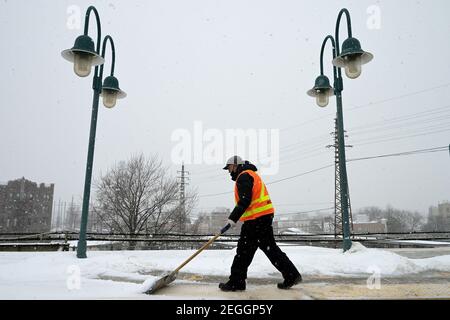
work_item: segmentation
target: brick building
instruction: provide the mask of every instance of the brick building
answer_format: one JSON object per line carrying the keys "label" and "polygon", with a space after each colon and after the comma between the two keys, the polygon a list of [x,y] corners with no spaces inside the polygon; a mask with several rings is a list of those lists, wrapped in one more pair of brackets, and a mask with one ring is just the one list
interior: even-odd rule
{"label": "brick building", "polygon": [[10,181],[5,184],[0,184],[0,232],[35,232],[37,233],[50,231],[51,227],[52,209],[54,189],[54,184],[47,185],[43,183],[39,184],[22,178],[12,181]]}

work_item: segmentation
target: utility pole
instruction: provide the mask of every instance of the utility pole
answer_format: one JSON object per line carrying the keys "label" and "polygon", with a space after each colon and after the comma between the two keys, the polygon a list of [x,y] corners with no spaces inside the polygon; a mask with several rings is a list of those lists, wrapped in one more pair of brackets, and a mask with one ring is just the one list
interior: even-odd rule
{"label": "utility pole", "polygon": [[[337,118],[335,118],[335,131],[330,134],[334,137],[334,145],[328,145],[327,148],[335,148],[335,208],[334,227],[334,231],[335,239],[337,239],[337,236],[343,234],[342,222],[343,218],[343,213],[341,203],[341,190],[340,171],[339,158],[338,127]],[[347,185],[347,191],[348,207],[349,217],[351,229],[353,232],[353,224],[349,190]],[[349,145],[345,145],[346,148],[350,148],[354,146]],[[349,136],[345,135],[346,139]]]}
{"label": "utility pole", "polygon": [[69,211],[70,217],[69,215],[70,230],[74,230],[75,228],[75,217],[76,213],[75,212],[74,205],[73,194],[72,197],[70,208],[70,213]]}
{"label": "utility pole", "polygon": [[177,177],[180,179],[179,200],[180,198],[179,227],[179,232],[180,234],[185,233],[186,229],[187,216],[186,213],[186,187],[189,183],[186,182],[186,180],[189,180],[189,172],[185,171],[185,167],[183,162],[181,171],[176,172],[182,175]]}
{"label": "utility pole", "polygon": [[57,216],[58,218],[57,223],[58,229],[63,229],[62,222],[63,217],[62,219],[61,204],[61,200],[59,197],[58,202],[58,208],[57,213],[58,211]]}

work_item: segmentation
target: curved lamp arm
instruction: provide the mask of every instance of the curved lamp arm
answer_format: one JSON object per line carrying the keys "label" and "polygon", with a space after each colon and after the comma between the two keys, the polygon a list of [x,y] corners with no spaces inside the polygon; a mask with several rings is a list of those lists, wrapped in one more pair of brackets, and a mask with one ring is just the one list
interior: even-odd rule
{"label": "curved lamp arm", "polygon": [[[351,38],[352,36],[351,19],[349,11],[345,8],[339,12],[336,24],[335,33],[335,50],[336,50],[335,54],[335,58],[339,56],[341,54],[340,50],[339,37],[339,31],[341,19],[343,14],[345,14],[347,22],[348,38]],[[343,89],[343,85],[341,68],[337,67],[336,66],[337,72],[337,80],[335,84],[335,91],[342,91]]]}
{"label": "curved lamp arm", "polygon": [[[115,61],[115,49],[114,42],[111,36],[109,35],[107,35],[103,40],[102,48],[102,52],[101,54],[102,58],[105,58],[106,45],[109,39],[110,47],[111,45],[112,58],[111,67],[111,71],[110,75],[113,76],[114,76]],[[103,73],[104,65],[103,63],[100,67],[100,73],[99,75],[100,81],[103,77]]]}
{"label": "curved lamp arm", "polygon": [[344,8],[339,13],[337,20],[335,32],[336,48],[336,55],[339,56],[340,54],[339,36],[339,32],[340,22],[343,14],[345,13],[347,20],[348,37],[350,38],[352,37],[351,20],[350,14],[348,10]]}
{"label": "curved lamp arm", "polygon": [[88,35],[89,23],[90,13],[93,11],[95,15],[96,19],[97,27],[97,48],[96,50],[97,54],[100,54],[101,33],[101,29],[100,18],[97,9],[93,6],[91,6],[87,9],[86,13],[85,18],[84,35]]}
{"label": "curved lamp arm", "polygon": [[[321,75],[324,75],[323,68],[323,57],[327,41],[330,40],[332,47],[333,58],[334,60],[337,56],[336,45],[335,39],[330,35],[328,35],[324,40],[322,44],[320,58],[320,69]],[[334,83],[333,85],[334,89],[336,95],[338,91],[342,91],[343,87],[341,79],[341,74],[340,69],[333,65],[333,75]]]}
{"label": "curved lamp arm", "polygon": [[[97,27],[97,38],[96,53],[100,55],[101,35],[101,27],[100,18],[97,9],[93,6],[89,6],[86,12],[85,18],[84,35],[88,35],[89,24],[89,20],[91,12],[93,11],[95,15]],[[94,91],[100,93],[101,89],[101,76],[99,79],[98,73],[99,67],[95,66],[93,81],[92,87]]]}
{"label": "curved lamp arm", "polygon": [[[332,44],[333,50],[332,48],[333,55],[333,59],[336,58],[336,44],[334,38],[330,35],[328,35],[324,40],[322,44],[320,56],[320,71],[322,76],[324,74],[323,69],[323,59],[324,51],[327,41],[330,40]],[[334,65],[333,68],[334,73],[336,73],[336,68]]]}

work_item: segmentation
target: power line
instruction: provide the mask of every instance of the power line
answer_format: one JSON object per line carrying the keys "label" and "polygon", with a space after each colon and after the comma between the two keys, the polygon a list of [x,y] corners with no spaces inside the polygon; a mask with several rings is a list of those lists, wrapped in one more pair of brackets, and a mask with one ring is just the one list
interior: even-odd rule
{"label": "power line", "polygon": [[[412,137],[423,136],[449,131],[450,129],[445,129],[443,130],[431,131],[418,134],[395,137],[392,137],[388,139],[384,139],[371,141],[371,140],[384,137],[384,136],[372,138],[360,140],[360,141],[365,143],[360,143],[357,141],[353,143],[355,146],[359,146],[379,143],[405,139]],[[280,161],[280,165],[281,164],[293,163],[292,162],[316,157],[322,154],[327,153],[327,151],[319,152],[314,153],[307,157],[304,157],[304,155],[312,153],[310,152],[303,153],[303,157],[295,158],[285,161],[285,160]],[[213,179],[215,180],[209,180],[199,184],[211,183],[222,180],[220,179]],[[213,178],[218,177],[221,175],[214,175],[207,178]],[[323,149],[321,148],[317,148],[312,151]],[[276,183],[279,181],[274,181],[272,183]],[[293,177],[289,177],[290,180]],[[299,176],[304,175],[303,173]],[[322,168],[318,168],[321,170]],[[310,172],[304,173],[306,174]],[[364,141],[369,141],[365,142]]]}
{"label": "power line", "polygon": [[395,138],[390,139],[378,140],[373,142],[361,143],[357,143],[354,145],[358,146],[372,144],[374,144],[382,142],[387,142],[391,141],[400,140],[408,138],[420,136],[424,136],[434,134],[443,132],[450,131],[450,129],[443,129],[445,130],[432,131],[424,133],[412,135],[403,136]]}
{"label": "power line", "polygon": [[[374,131],[389,130],[386,128],[391,128],[398,129],[403,128],[407,126],[411,126],[415,124],[423,124],[433,122],[441,122],[444,120],[450,118],[447,116],[443,117],[442,115],[434,118],[421,120],[417,120],[412,122],[398,125],[399,124],[394,125],[394,123],[403,122],[424,117],[428,117],[432,115],[436,115],[442,113],[450,112],[450,104],[442,107],[429,109],[418,113],[415,113],[393,118],[380,121],[370,124],[358,126],[352,128],[348,128],[347,131],[351,131],[353,135],[357,134],[358,135],[363,132],[368,133]],[[319,141],[310,145],[312,146],[318,145],[327,138],[327,135],[321,135],[311,139],[290,144],[279,149],[287,152],[296,151],[296,146],[304,146],[309,145],[314,141]],[[379,127],[378,129],[368,129],[366,128]],[[358,130],[359,128],[363,128],[363,130]]]}
{"label": "power line", "polygon": [[450,86],[450,83],[446,83],[441,85],[421,90],[405,94],[394,97],[389,98],[376,101],[372,103],[368,103],[363,105],[356,106],[348,109],[349,111],[352,110],[359,109],[365,107],[371,106],[377,104],[381,104],[383,103],[401,99],[412,96],[427,92],[434,91],[434,90],[444,88]]}
{"label": "power line", "polygon": [[[392,136],[392,134],[388,135],[384,135],[373,137],[364,138],[359,140],[354,141],[352,144],[356,146],[386,142],[398,140],[420,136],[424,136],[443,132],[448,131],[449,124],[443,123],[436,126],[429,126],[421,128],[410,128],[417,132],[417,130],[426,130],[422,132],[412,135],[408,135]],[[283,157],[279,164],[287,164],[292,162],[306,159],[313,158],[326,153],[326,151],[320,152],[316,152],[324,149],[324,147],[318,147],[311,150],[307,152],[302,151],[302,156],[293,158],[286,160],[286,157]],[[437,129],[432,131],[427,131],[427,129]],[[310,154],[311,155],[306,157],[304,156]],[[441,128],[445,128],[444,130],[440,130]],[[402,129],[400,127],[395,129]],[[381,139],[383,138],[389,138],[387,139]]]}
{"label": "power line", "polygon": [[440,147],[424,149],[410,151],[398,153],[380,155],[368,157],[358,158],[352,159],[348,159],[347,162],[348,162],[373,159],[380,158],[398,156],[402,156],[418,154],[427,153],[438,152],[447,151],[449,147],[445,146],[444,147]]}
{"label": "power line", "polygon": [[[326,166],[320,168],[314,169],[310,171],[298,174],[292,176],[277,180],[267,183],[265,184],[268,185],[269,185],[277,183],[291,179],[302,176],[319,171],[333,166],[335,165],[333,164]],[[232,193],[231,191],[227,192],[224,192],[212,194],[200,195],[199,198],[209,197],[222,195]]]}
{"label": "power line", "polygon": [[450,105],[446,105],[441,107],[429,109],[416,113],[409,114],[379,121],[372,124],[367,124],[354,127],[347,129],[354,131],[355,129],[372,127],[379,126],[383,126],[387,123],[391,122],[395,122],[413,119],[432,115],[450,111],[449,106],[450,108]]}
{"label": "power line", "polygon": [[[438,117],[427,119],[422,119],[409,122],[408,121],[404,123],[400,123],[384,124],[383,126],[377,125],[380,128],[376,128],[368,129],[371,127],[376,127],[374,126],[367,126],[363,129],[353,130],[349,129],[352,133],[357,135],[370,133],[376,131],[385,131],[402,129],[430,123],[434,124],[438,124],[443,121],[448,121],[450,118],[450,113],[447,115],[441,115]],[[450,112],[450,109],[447,111]]]}
{"label": "power line", "polygon": [[277,216],[279,217],[281,216],[294,215],[303,214],[317,212],[325,211],[329,210],[333,210],[335,208],[333,207],[326,207],[328,208],[323,208],[310,210],[306,211],[301,211],[286,213],[281,213]]}
{"label": "power line", "polygon": [[[392,137],[392,135],[386,135],[370,138],[355,141],[353,144],[357,146],[372,144],[383,142],[387,142],[392,141],[404,139],[412,137],[429,135],[442,132],[449,131],[450,129],[446,129],[442,130],[426,131],[418,134],[402,136],[398,136]],[[325,153],[328,151],[314,153],[307,157],[304,157],[304,155],[309,154],[313,151],[320,150],[324,147],[314,149],[309,152],[303,153],[303,156],[291,159],[287,161],[284,160],[280,161],[280,164],[285,164],[297,161],[316,157]],[[439,124],[441,125],[416,129],[414,130],[435,129],[440,129],[441,127],[448,128],[447,124]],[[389,139],[381,139],[379,138],[389,137]],[[365,143],[359,143],[363,141]]]}
{"label": "power line", "polygon": [[[389,119],[369,125],[359,126],[349,130],[362,127],[366,128],[375,127],[380,127],[377,129],[370,129],[361,131],[355,135],[366,134],[372,131],[391,130],[395,130],[400,129],[418,124],[422,124],[432,122],[440,122],[446,120],[448,116],[442,117],[443,116],[417,121],[417,120],[410,123],[395,125],[392,123],[398,122],[397,123],[439,114],[450,111],[450,105],[430,109],[416,113]],[[309,144],[312,146],[306,148],[302,148],[302,157],[295,157],[295,153],[284,157],[280,162],[280,164],[285,164],[318,156],[327,152],[315,152],[323,149],[321,145],[325,135],[322,135],[306,141],[299,142],[286,146],[280,149],[287,149],[283,152],[293,153],[291,152],[297,152],[296,144],[299,148],[302,143],[304,147]],[[391,137],[393,135],[385,135],[362,139],[354,142],[357,146],[373,144],[393,141],[422,136],[444,132],[449,130],[445,129],[443,130],[427,131],[411,135]],[[208,181],[200,182],[200,184],[212,183],[221,180],[221,178],[211,180],[211,178],[221,177],[223,175],[217,174],[204,177]],[[441,123],[436,126],[430,126],[416,129],[410,128],[413,130],[440,129],[443,125],[447,129],[447,123]],[[199,173],[197,175],[211,174],[217,171],[217,168],[212,168]],[[321,141],[316,143],[310,144],[314,140]],[[289,159],[290,156],[294,156],[294,158]],[[381,139],[385,137],[389,139]],[[311,156],[304,157],[309,154]],[[310,150],[305,152],[308,148]]]}
{"label": "power line", "polygon": [[[401,128],[399,129],[403,129],[397,133],[384,134],[375,136],[362,138],[356,141],[360,142],[364,142],[367,141],[376,140],[389,137],[389,138],[393,138],[393,134],[404,134],[399,136],[402,137],[405,133],[409,133],[412,130],[414,133],[419,134],[433,132],[433,130],[438,130],[443,129],[450,128],[450,123],[448,122],[446,123],[442,123],[430,126],[421,127],[417,128]],[[385,131],[389,131],[389,128],[388,130]]]}
{"label": "power line", "polygon": [[[450,104],[442,107],[429,109],[421,112],[393,118],[366,125],[358,126],[347,130],[351,131],[360,128],[364,128],[364,130],[356,131],[353,135],[366,134],[375,131],[374,132],[400,129],[418,124],[423,124],[433,122],[441,122],[449,118],[448,116],[443,117],[441,116],[433,118],[421,120],[417,120],[410,123],[401,124],[399,125],[394,123],[399,123],[438,114],[449,111]],[[283,153],[290,153],[298,151],[298,147],[302,147],[302,157],[293,158],[286,161],[286,157],[279,163],[283,164],[290,163],[292,162],[317,156],[326,152],[315,153],[308,157],[303,157],[304,155],[309,154],[322,149],[321,145],[327,135],[321,135],[314,138],[304,141],[297,142],[280,148]],[[360,145],[392,141],[411,137],[420,136],[416,134],[411,136],[401,136],[393,139],[391,135],[387,135],[363,139],[359,142],[372,141],[370,140],[386,137],[391,137],[388,139],[382,140],[378,140]],[[209,174],[217,171],[217,168],[212,168],[195,174],[198,176]],[[222,175],[210,175],[212,176],[203,177],[209,180],[201,183],[208,183],[220,180],[218,179],[212,180],[209,178],[214,178]],[[430,127],[418,128],[421,129],[430,129],[437,128],[434,126],[428,126]],[[435,132],[425,132],[425,134],[432,134],[444,131],[437,131]],[[311,150],[306,152],[304,146],[310,145],[307,149],[311,148]],[[438,126],[446,126],[448,123],[443,123]],[[380,127],[377,129],[366,129],[372,127]],[[319,141],[314,144],[313,141]]]}
{"label": "power line", "polygon": [[215,196],[223,195],[232,193],[232,191],[229,191],[225,192],[217,193],[213,194],[199,195],[198,198],[212,197]]}
{"label": "power line", "polygon": [[280,182],[288,180],[302,176],[312,173],[320,171],[327,168],[335,166],[333,165],[335,164],[330,164],[332,165],[329,165],[319,168],[306,172],[298,174],[292,176],[277,180],[276,180],[265,184],[268,185],[275,184]]}
{"label": "power line", "polygon": [[[384,99],[369,103],[348,108],[347,111],[350,111],[366,107],[384,103],[405,98],[423,93],[432,91],[450,86],[450,83],[446,83],[441,85],[440,85],[422,90],[412,92],[405,94]],[[284,128],[280,129],[281,132],[284,131],[299,127],[308,124],[310,124],[319,120],[330,117],[330,116],[334,116],[334,113],[331,113],[324,116],[303,122],[299,124]]]}
{"label": "power line", "polygon": [[277,207],[282,206],[300,206],[317,205],[331,204],[334,202],[330,201],[327,201],[329,202],[322,202],[304,203],[287,204],[285,203],[277,203]]}
{"label": "power line", "polygon": [[[442,116],[434,118],[422,120],[417,120],[410,123],[400,124],[385,124],[388,122],[398,122],[409,121],[414,118],[427,117],[433,114],[445,112],[450,112],[449,105],[448,106],[431,109],[410,115],[403,116],[390,119],[375,123],[371,125],[367,125],[355,127],[356,128],[362,128],[360,127],[368,128],[376,126],[381,127],[377,129],[362,130],[355,135],[365,134],[372,132],[403,129],[409,126],[434,122],[442,122],[449,118],[448,116],[442,117]],[[294,143],[281,148],[279,149],[284,153],[298,152],[298,148],[302,147],[302,155],[308,154],[317,151],[322,150],[323,146],[319,146],[323,143],[325,135],[322,135],[315,138],[305,141]],[[411,130],[415,130],[436,129],[441,126],[446,126],[448,123],[441,123],[436,126],[431,126],[415,129],[411,128]],[[286,161],[286,157],[283,156],[282,164],[307,158],[304,157],[296,158]],[[371,140],[386,137],[392,138],[392,135],[385,136],[381,136],[365,139]],[[312,140],[316,140],[320,142],[311,144]],[[312,157],[324,153],[324,151],[313,155]],[[348,129],[355,136],[353,129]],[[310,145],[308,148],[303,148],[305,145]],[[310,151],[306,152],[304,151],[312,147]],[[320,140],[316,139],[320,138]],[[313,147],[318,146],[320,147]]]}
{"label": "power line", "polygon": [[[443,147],[439,147],[423,149],[403,152],[399,153],[379,155],[361,158],[349,159],[346,161],[349,162],[379,158],[395,156],[403,156],[415,154],[424,153],[440,152],[449,150],[449,146],[445,146]],[[266,183],[266,185],[269,185],[292,179],[312,173],[320,171],[330,167],[332,167],[336,164],[331,164],[326,166],[325,166],[305,172],[277,180]],[[216,193],[212,194],[200,195],[199,198],[210,197],[228,194],[232,193],[232,190],[227,192]]]}
{"label": "power line", "polygon": [[[383,103],[400,99],[443,88],[450,86],[450,83],[446,83],[440,85],[422,90],[412,92],[405,94],[384,99],[357,106],[351,107],[347,110],[349,111],[365,107]],[[384,120],[380,122],[382,126],[386,124],[386,122],[392,122],[401,121],[414,118],[420,115],[420,114],[424,114],[424,116],[428,116],[432,114],[430,112],[443,109],[447,109],[450,105],[442,107],[424,111],[410,115]],[[280,129],[280,131],[284,131],[317,121],[323,119],[334,116],[334,112],[324,116],[309,120],[296,125]],[[216,168],[211,168],[195,173],[195,175],[199,175],[208,174],[213,172],[217,170]],[[286,152],[293,146],[305,143],[306,142],[298,142],[293,144],[282,147],[280,150],[287,149]],[[349,130],[353,130],[361,127],[365,128],[379,125],[375,124],[369,125],[359,126],[348,129]],[[315,138],[308,140],[311,141],[316,139],[320,139],[324,136],[322,135]],[[440,112],[446,112],[446,110]]]}

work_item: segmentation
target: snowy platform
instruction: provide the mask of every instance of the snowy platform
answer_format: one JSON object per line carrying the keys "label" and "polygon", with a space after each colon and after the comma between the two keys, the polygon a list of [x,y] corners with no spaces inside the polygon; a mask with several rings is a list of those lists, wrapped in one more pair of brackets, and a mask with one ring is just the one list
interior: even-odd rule
{"label": "snowy platform", "polygon": [[[193,250],[127,251],[88,251],[88,259],[76,259],[76,252],[0,252],[0,299],[258,299],[315,299],[363,297],[382,298],[384,290],[397,286],[405,286],[402,290],[393,290],[388,296],[408,297],[408,291],[414,298],[418,295],[449,297],[450,253],[421,259],[409,258],[386,250],[366,248],[355,242],[352,249],[345,253],[337,249],[295,246],[283,247],[283,251],[288,255],[303,275],[304,282],[288,291],[276,289],[276,283],[281,280],[281,276],[261,251],[257,251],[253,262],[248,271],[248,288],[245,292],[231,293],[223,293],[217,287],[217,283],[227,279],[235,250],[206,250],[183,268],[179,276],[172,284],[153,295],[142,294],[142,283],[149,278],[157,278],[164,272],[173,270],[194,252]],[[420,291],[420,283],[426,288],[435,288],[434,291]]]}

